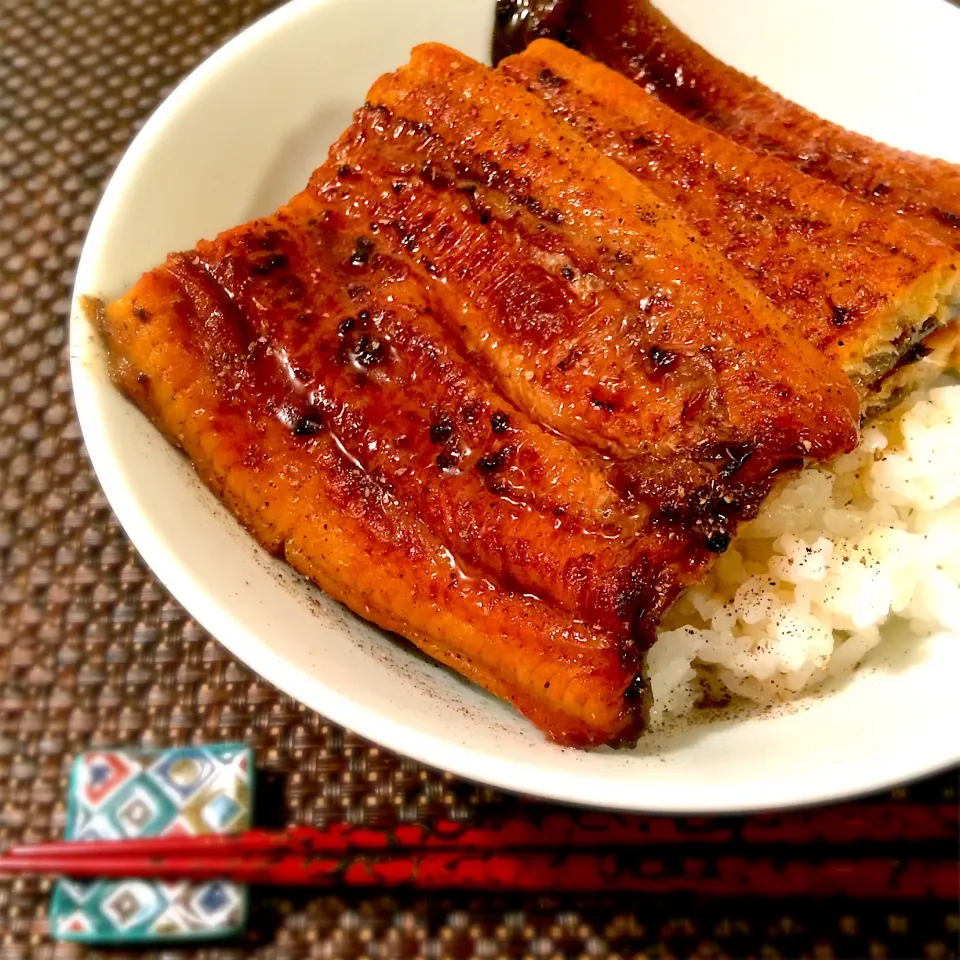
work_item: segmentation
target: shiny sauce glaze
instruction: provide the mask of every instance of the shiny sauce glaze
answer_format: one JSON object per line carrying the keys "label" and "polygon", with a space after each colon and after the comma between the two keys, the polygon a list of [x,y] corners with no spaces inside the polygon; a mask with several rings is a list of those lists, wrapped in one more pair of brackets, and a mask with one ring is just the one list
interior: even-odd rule
{"label": "shiny sauce glaze", "polygon": [[[508,79],[441,47],[415,49],[410,66],[375,85],[370,96],[379,102],[336,147],[337,157],[393,178],[404,170],[416,189],[394,191],[378,202],[381,214],[431,264],[463,318],[464,337],[500,374],[515,398],[555,431],[617,459],[625,491],[701,530],[733,520],[781,464],[855,444],[858,400],[839,369],[794,335],[785,318],[749,287],[647,188],[543,112],[542,103]],[[468,92],[465,101],[450,94],[443,70]],[[411,155],[419,160],[405,168],[402,157]]]}
{"label": "shiny sauce glaze", "polygon": [[626,631],[653,599],[635,585],[651,579],[645,569],[648,555],[670,555],[672,531],[651,528],[643,504],[625,504],[610,483],[611,463],[543,430],[492,386],[484,370],[465,353],[444,305],[413,277],[410,264],[384,249],[380,227],[346,218],[353,194],[342,189],[349,175],[338,165],[325,195],[340,194],[340,203],[315,206],[307,196],[246,231],[171,259],[167,267],[191,301],[204,304],[203,313],[223,326],[220,357],[231,356],[220,372],[242,386],[245,398],[272,412],[298,438],[329,430],[347,457],[403,502],[415,504],[421,519],[451,549],[461,572],[549,600],[576,616],[609,629]]}

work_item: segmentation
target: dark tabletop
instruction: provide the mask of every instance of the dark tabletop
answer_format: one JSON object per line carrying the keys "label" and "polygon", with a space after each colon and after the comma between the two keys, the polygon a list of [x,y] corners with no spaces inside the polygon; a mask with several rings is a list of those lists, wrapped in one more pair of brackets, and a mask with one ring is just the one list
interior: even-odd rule
{"label": "dark tabletop", "polygon": [[[243,739],[255,749],[265,783],[260,795],[266,818],[319,824],[341,821],[382,825],[449,818],[480,823],[514,811],[536,816],[544,806],[480,788],[379,749],[297,704],[248,670],[191,620],[148,571],[118,526],[89,466],[74,415],[67,366],[67,314],[74,267],[92,212],[106,178],[142,122],[182,75],[243,26],[279,4],[257,0],[0,0],[0,843],[56,837],[63,827],[66,776],[71,758],[84,748],[133,744],[152,746]],[[955,958],[960,924],[956,903],[897,897],[772,899],[757,893],[748,897],[510,896],[471,895],[257,894],[250,931],[241,943],[161,956],[380,957],[688,957]],[[0,882],[0,959],[79,955],[79,947],[51,944],[45,920],[49,886],[25,879]],[[868,801],[900,838],[905,812],[956,804],[957,774],[953,772]],[[859,843],[840,851],[850,858],[884,856],[912,866],[955,861],[958,836],[945,839]],[[737,833],[727,852],[748,862],[761,854]],[[787,845],[778,855],[781,862],[807,854]]]}

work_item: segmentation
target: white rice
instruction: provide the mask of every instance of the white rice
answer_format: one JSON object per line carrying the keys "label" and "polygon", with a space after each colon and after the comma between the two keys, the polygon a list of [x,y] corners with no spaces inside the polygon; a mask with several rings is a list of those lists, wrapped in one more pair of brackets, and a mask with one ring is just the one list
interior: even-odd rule
{"label": "white rice", "polygon": [[905,618],[919,636],[943,628],[960,630],[960,384],[934,387],[899,409],[896,416],[865,429],[858,449],[825,468],[807,468],[769,499],[756,519],[746,525],[703,584],[689,590],[673,608],[647,658],[654,699],[652,723],[691,711],[708,688],[712,697],[732,695],[760,702],[797,698],[827,678],[848,674],[881,639],[881,628],[893,616]]}

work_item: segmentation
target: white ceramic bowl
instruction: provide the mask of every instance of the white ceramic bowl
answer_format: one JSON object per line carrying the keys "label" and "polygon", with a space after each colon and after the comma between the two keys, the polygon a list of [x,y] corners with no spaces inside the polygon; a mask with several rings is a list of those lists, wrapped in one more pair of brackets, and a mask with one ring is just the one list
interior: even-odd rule
{"label": "white ceramic bowl", "polygon": [[[944,635],[916,644],[901,658],[891,647],[840,691],[773,714],[653,734],[634,752],[580,752],[551,745],[511,709],[368,626],[263,553],[196,479],[190,466],[111,388],[99,343],[75,306],[71,324],[72,373],[84,437],[101,483],[124,528],[154,571],[184,606],[229,649],[274,684],[334,720],[394,750],[468,778],[542,797],[600,806],[670,812],[715,812],[779,807],[842,797],[921,775],[958,760],[960,639]],[[440,40],[482,59],[488,55],[494,0],[295,0],[235,38],[188,77],[150,119],[129,149],[102,199],[80,260],[76,293],[114,297],[171,250],[191,247],[200,238],[273,209],[302,187],[377,75],[404,63],[412,44]],[[940,0],[727,0],[663,0],[663,7],[687,30],[722,56],[832,119],[888,141],[960,161],[960,132],[954,122],[960,13]]]}

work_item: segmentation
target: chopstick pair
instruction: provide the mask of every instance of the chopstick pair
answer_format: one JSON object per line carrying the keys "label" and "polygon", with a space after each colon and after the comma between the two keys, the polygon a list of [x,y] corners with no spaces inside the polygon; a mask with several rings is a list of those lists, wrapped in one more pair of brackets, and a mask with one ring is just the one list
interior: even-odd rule
{"label": "chopstick pair", "polygon": [[[764,820],[687,822],[615,817],[603,814],[550,814],[538,821],[510,819],[485,829],[443,822],[431,830],[419,825],[401,826],[389,831],[340,825],[323,830],[300,826],[280,832],[253,830],[237,835],[180,836],[146,839],[19,845],[0,858],[0,874],[36,873],[82,878],[130,877],[169,880],[227,879],[249,884],[517,891],[612,891],[782,896],[839,895],[957,898],[958,884],[955,863],[926,860],[905,863],[893,857],[850,858],[827,855],[816,859],[795,849],[820,839],[874,840],[908,839],[889,824],[907,824],[911,840],[939,840],[953,834],[956,816],[950,809],[863,806],[840,817],[828,811],[769,818],[770,835],[764,834]],[[753,832],[759,856],[724,857],[723,848],[738,832]]]}

